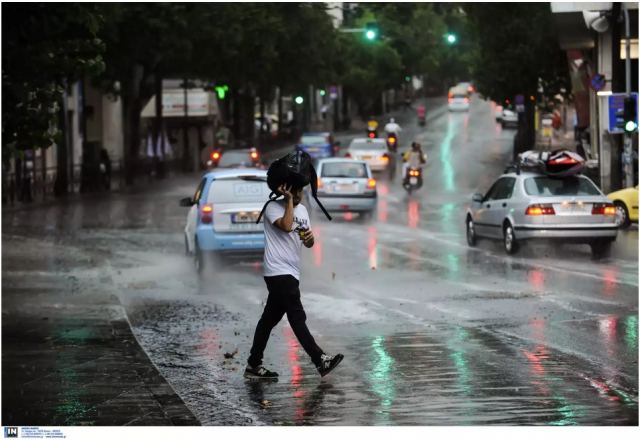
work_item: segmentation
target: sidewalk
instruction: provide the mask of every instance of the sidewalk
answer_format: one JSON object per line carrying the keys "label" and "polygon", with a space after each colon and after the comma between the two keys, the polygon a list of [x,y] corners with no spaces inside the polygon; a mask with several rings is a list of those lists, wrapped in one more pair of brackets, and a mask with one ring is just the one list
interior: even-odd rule
{"label": "sidewalk", "polygon": [[111,281],[99,259],[75,248],[44,240],[14,236],[4,228],[2,244],[2,425],[21,426],[41,426],[200,425],[193,414],[158,371],[136,340],[124,310],[114,292],[110,292]]}

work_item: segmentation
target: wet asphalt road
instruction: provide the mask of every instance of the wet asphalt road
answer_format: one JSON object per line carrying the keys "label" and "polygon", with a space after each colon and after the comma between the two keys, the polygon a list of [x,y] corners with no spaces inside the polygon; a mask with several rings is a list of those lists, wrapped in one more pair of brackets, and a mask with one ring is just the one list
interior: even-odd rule
{"label": "wet asphalt road", "polygon": [[351,214],[338,215],[329,223],[318,210],[312,210],[312,223],[317,245],[304,253],[301,290],[310,328],[320,346],[329,353],[345,353],[345,360],[335,372],[321,380],[284,319],[274,330],[265,355],[265,365],[280,373],[280,382],[267,384],[247,382],[241,377],[253,333],[267,294],[261,272],[261,257],[230,260],[210,269],[203,280],[195,275],[191,258],[184,255],[183,229],[187,212],[177,201],[194,193],[198,177],[184,177],[161,183],[152,191],[109,195],[83,204],[71,203],[3,215],[3,227],[25,236],[55,236],[57,241],[79,243],[99,258],[107,280],[116,286],[140,344],[203,425],[482,425],[486,424],[547,425],[638,425],[638,228],[620,232],[610,259],[592,261],[589,246],[529,244],[515,257],[505,255],[499,242],[482,241],[472,250],[465,245],[464,209],[474,191],[486,191],[511,157],[513,130],[503,130],[494,122],[491,105],[475,97],[469,113],[448,113],[442,101],[429,108],[426,130],[409,120],[399,138],[405,148],[413,137],[422,143],[429,157],[424,187],[409,198],[399,185],[379,176],[379,207],[370,221]]}

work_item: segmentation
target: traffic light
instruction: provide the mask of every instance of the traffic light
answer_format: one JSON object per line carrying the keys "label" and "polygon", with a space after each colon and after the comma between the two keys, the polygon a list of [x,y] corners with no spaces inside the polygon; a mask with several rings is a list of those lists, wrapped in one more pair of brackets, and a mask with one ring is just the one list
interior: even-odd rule
{"label": "traffic light", "polygon": [[299,104],[303,104],[304,100],[305,99],[301,96],[296,96],[295,99],[295,103],[301,105]]}
{"label": "traffic light", "polygon": [[624,99],[624,108],[623,112],[624,128],[625,132],[630,133],[636,131],[638,126],[637,117],[637,104],[636,100],[634,96],[629,96]]}
{"label": "traffic light", "polygon": [[365,31],[365,36],[367,40],[371,41],[376,40],[379,36],[379,29],[377,23],[373,22],[370,22],[366,24]]}
{"label": "traffic light", "polygon": [[445,35],[445,38],[448,44],[455,44],[457,40],[457,36],[455,34],[449,33]]}
{"label": "traffic light", "polygon": [[215,89],[218,96],[218,99],[222,100],[225,98],[226,94],[226,93],[229,89],[228,85],[223,85],[221,86],[216,86]]}

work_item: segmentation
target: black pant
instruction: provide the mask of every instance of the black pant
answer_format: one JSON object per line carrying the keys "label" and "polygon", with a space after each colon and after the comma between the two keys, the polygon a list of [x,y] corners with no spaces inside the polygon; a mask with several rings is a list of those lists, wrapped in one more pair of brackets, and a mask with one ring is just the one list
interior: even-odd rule
{"label": "black pant", "polygon": [[293,331],[301,345],[317,367],[321,362],[322,349],[318,346],[306,325],[306,315],[300,300],[299,281],[291,275],[280,275],[271,277],[264,277],[269,293],[266,305],[262,315],[257,325],[248,363],[253,367],[261,365],[264,351],[272,330],[279,322],[285,313]]}

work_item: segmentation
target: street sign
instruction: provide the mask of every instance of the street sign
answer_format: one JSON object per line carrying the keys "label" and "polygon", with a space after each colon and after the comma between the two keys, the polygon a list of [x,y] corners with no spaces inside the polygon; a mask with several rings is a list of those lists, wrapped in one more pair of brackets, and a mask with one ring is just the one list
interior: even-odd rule
{"label": "street sign", "polygon": [[[609,123],[608,132],[615,134],[624,134],[624,100],[627,94],[623,93],[616,93],[608,96],[609,112]],[[637,109],[638,98],[638,94],[634,92],[630,95],[635,101]]]}
{"label": "street sign", "polygon": [[330,86],[329,90],[330,92],[330,97],[333,101],[334,100],[338,98],[338,90],[337,86]]}
{"label": "street sign", "polygon": [[600,74],[595,74],[591,79],[590,84],[593,90],[597,92],[601,90],[605,87],[606,83],[606,79],[604,75]]}
{"label": "street sign", "polygon": [[524,102],[524,95],[520,94],[515,96],[515,109],[517,113],[524,113],[525,109]]}

